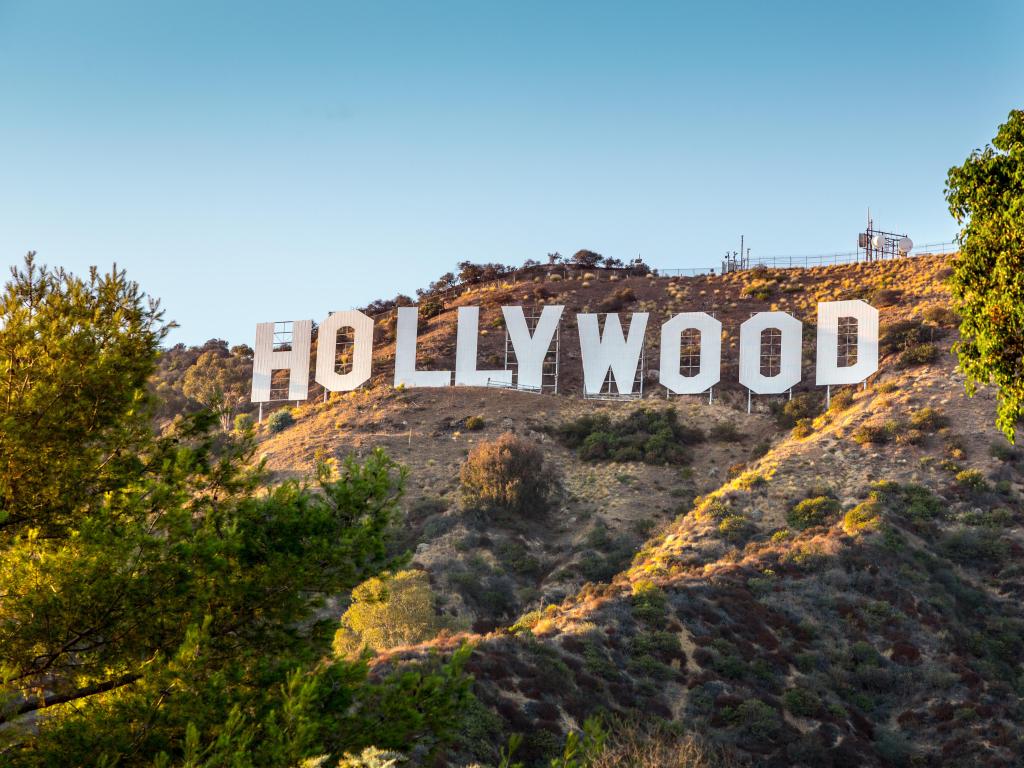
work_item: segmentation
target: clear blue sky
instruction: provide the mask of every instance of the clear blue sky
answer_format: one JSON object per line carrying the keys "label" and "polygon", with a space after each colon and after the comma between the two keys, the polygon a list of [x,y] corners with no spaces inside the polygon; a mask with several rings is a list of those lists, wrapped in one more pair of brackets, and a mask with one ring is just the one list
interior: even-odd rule
{"label": "clear blue sky", "polygon": [[463,259],[513,262],[586,247],[625,259],[639,254],[656,267],[712,265],[745,234],[755,256],[850,251],[869,204],[880,227],[907,232],[918,242],[949,239],[956,231],[942,198],[946,170],[990,139],[1011,108],[1024,106],[1024,5],[1018,2],[751,2],[747,3],[507,2],[63,2],[0,0],[0,244],[6,265],[34,248],[46,262],[84,271],[91,264],[125,266],[181,325],[172,340],[197,343],[214,336],[251,343],[256,321],[309,318],[418,288]]}

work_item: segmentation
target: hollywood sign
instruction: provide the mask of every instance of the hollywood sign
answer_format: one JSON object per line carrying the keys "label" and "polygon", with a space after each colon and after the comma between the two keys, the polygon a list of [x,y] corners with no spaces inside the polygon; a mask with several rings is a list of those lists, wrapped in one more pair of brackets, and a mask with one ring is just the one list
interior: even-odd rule
{"label": "hollywood sign", "polygon": [[[499,386],[540,392],[544,366],[563,313],[563,305],[545,306],[531,331],[521,306],[501,307],[506,330],[517,360],[516,370],[478,368],[479,307],[470,306],[458,308],[455,370],[422,370],[417,367],[418,308],[398,307],[393,384],[408,388],[457,386],[464,387]],[[822,387],[864,382],[878,368],[878,311],[861,300],[818,303],[815,383]],[[801,381],[802,322],[784,311],[758,312],[740,325],[739,382],[754,394],[782,394]],[[720,382],[722,322],[704,312],[682,312],[661,324],[659,383],[674,394],[701,394]],[[618,314],[607,314],[602,330],[598,314],[576,314],[585,394],[597,396],[610,373],[619,394],[633,394],[650,313],[632,313],[625,335]],[[340,331],[346,330],[352,341],[351,368],[342,374],[337,369],[335,344],[318,344],[314,380],[330,392],[352,391],[371,378],[374,320],[358,310],[331,313],[318,328],[320,340],[336,340]],[[270,402],[272,372],[288,370],[288,394],[286,400],[307,400],[312,320],[293,321],[290,349],[275,349],[273,323],[257,324],[251,398],[253,402]],[[773,329],[778,333],[778,371],[770,375],[763,372],[761,351],[762,333]],[[699,368],[684,375],[680,362],[684,332],[699,333]],[[841,320],[847,340],[853,327],[856,351],[840,359],[839,341]]]}

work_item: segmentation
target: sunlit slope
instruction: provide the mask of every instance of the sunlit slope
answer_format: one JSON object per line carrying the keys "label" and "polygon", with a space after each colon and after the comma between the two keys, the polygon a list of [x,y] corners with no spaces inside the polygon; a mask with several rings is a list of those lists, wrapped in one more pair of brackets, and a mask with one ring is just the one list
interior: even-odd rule
{"label": "sunlit slope", "polygon": [[[922,764],[1010,765],[1020,751],[1018,677],[1021,652],[1021,488],[1024,457],[999,442],[989,392],[967,400],[949,349],[955,339],[942,278],[946,263],[937,257],[891,263],[674,280],[635,278],[603,286],[598,279],[487,288],[460,298],[496,318],[500,304],[527,303],[523,296],[566,304],[568,312],[589,309],[625,284],[634,294],[618,311],[652,311],[652,326],[676,310],[713,309],[724,324],[723,386],[713,406],[692,398],[665,400],[654,386],[645,405],[676,408],[682,421],[708,434],[685,469],[629,463],[585,463],[551,436],[551,427],[597,406],[570,396],[549,397],[487,390],[394,391],[385,385],[299,409],[297,425],[263,442],[270,468],[283,473],[304,472],[316,454],[337,455],[381,445],[411,468],[405,535],[418,563],[429,570],[451,613],[469,616],[490,634],[471,635],[477,695],[506,728],[528,733],[522,756],[540,755],[557,734],[599,709],[656,715],[702,731],[769,764],[844,765]],[[864,298],[881,309],[885,355],[866,389],[846,390],[826,412],[820,404],[795,433],[778,416],[779,399],[756,398],[754,415],[745,414],[745,392],[734,383],[738,325],[753,311],[778,307],[810,322],[817,300]],[[468,520],[459,512],[457,470],[468,448],[507,429],[536,440],[563,475],[564,491],[558,510],[532,520]],[[420,344],[436,366],[451,365],[454,313],[450,309],[432,321]],[[564,393],[579,389],[574,326],[563,323]],[[508,584],[506,597],[489,604],[465,586],[471,575]],[[482,361],[504,348],[504,334],[495,326],[482,340]],[[379,671],[425,652],[429,646],[382,654]],[[804,389],[813,378],[813,343],[805,348]],[[607,568],[601,579],[587,579],[595,552]],[[483,429],[466,430],[466,418],[482,414]],[[385,379],[389,350],[385,345],[376,364]],[[655,334],[648,334],[648,360],[657,359]],[[611,412],[628,412],[637,404],[604,404]],[[920,343],[935,345],[933,351],[904,352]],[[448,638],[431,644],[444,649],[464,638]]]}

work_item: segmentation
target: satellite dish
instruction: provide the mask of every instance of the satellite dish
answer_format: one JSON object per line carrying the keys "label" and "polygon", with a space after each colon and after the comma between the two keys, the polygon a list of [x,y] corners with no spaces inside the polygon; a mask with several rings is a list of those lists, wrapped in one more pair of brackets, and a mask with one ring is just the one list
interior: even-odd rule
{"label": "satellite dish", "polygon": [[913,241],[908,237],[904,236],[900,240],[898,245],[900,253],[909,254],[913,247]]}
{"label": "satellite dish", "polygon": [[874,234],[871,239],[872,246],[876,249],[880,250],[884,249],[886,243],[885,236],[881,234]]}

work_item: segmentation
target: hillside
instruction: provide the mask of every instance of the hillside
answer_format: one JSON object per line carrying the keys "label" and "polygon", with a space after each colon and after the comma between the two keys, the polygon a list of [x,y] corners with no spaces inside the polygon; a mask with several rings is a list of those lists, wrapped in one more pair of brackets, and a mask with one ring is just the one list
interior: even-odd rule
{"label": "hillside", "polygon": [[[280,477],[308,474],[317,457],[337,457],[381,447],[410,469],[398,545],[414,551],[413,565],[427,570],[445,611],[473,631],[378,655],[377,672],[470,638],[476,645],[469,663],[480,703],[450,764],[497,760],[496,748],[511,731],[527,734],[517,758],[533,765],[561,743],[563,734],[598,709],[664,720],[685,731],[700,732],[759,765],[1014,765],[1019,758],[1021,628],[1021,505],[1024,453],[1008,446],[993,426],[992,393],[966,399],[951,352],[956,321],[947,308],[944,256],[893,262],[683,278],[608,276],[598,271],[568,279],[480,285],[447,302],[420,335],[420,366],[452,367],[456,307],[481,305],[480,364],[500,367],[504,352],[500,305],[564,304],[558,396],[483,389],[397,390],[391,387],[392,325],[380,320],[372,386],[294,408],[295,424],[277,434],[258,433],[268,468]],[[523,517],[469,515],[459,502],[459,468],[472,448],[509,430],[537,444],[560,478],[557,503],[546,515]],[[652,311],[646,346],[647,387],[642,403],[582,400],[575,311]],[[846,389],[826,411],[823,392],[813,387],[813,319],[817,301],[862,298],[881,309],[881,367],[864,389]],[[559,427],[589,413],[625,418],[639,407],[672,410],[680,424],[698,432],[682,465],[584,460],[558,437]],[[739,323],[766,308],[786,310],[805,322],[803,379],[793,397],[755,397],[751,415],[736,370]],[[712,311],[723,323],[723,371],[713,404],[699,397],[667,397],[656,383],[657,325],[686,309]]]}

